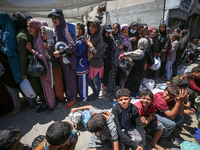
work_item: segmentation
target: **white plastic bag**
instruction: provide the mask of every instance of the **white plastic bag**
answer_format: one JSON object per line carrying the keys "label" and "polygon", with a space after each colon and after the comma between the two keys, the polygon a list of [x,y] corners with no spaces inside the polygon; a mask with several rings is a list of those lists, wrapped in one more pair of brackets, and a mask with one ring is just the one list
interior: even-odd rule
{"label": "white plastic bag", "polygon": [[27,97],[31,98],[35,98],[36,96],[36,95],[28,79],[24,79],[20,85],[20,87],[22,91]]}
{"label": "white plastic bag", "polygon": [[82,112],[83,111],[79,110],[74,113],[70,112],[69,116],[71,121],[74,123],[72,124],[78,124],[81,120]]}
{"label": "white plastic bag", "polygon": [[154,63],[150,68],[150,69],[155,71],[158,70],[161,66],[161,61],[160,57],[156,58],[155,56],[154,59],[155,62]]}
{"label": "white plastic bag", "polygon": [[153,89],[155,85],[155,81],[152,79],[150,79],[144,78],[142,83],[147,89],[152,90]]}

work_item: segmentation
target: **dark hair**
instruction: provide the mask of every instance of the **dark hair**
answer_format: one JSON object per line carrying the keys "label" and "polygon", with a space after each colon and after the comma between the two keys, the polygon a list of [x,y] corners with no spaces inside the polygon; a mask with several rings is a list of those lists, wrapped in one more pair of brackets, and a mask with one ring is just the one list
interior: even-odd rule
{"label": "dark hair", "polygon": [[69,138],[72,132],[72,128],[70,124],[67,122],[58,122],[58,121],[54,123],[49,126],[46,133],[46,138],[48,143],[53,146],[57,146],[65,143]]}
{"label": "dark hair", "polygon": [[141,91],[139,97],[141,98],[143,96],[149,95],[152,101],[153,99],[153,95],[152,91],[148,89],[145,89]]}
{"label": "dark hair", "polygon": [[21,131],[17,130],[10,130],[12,131],[8,130],[1,130],[0,133],[0,149],[3,150],[10,150],[15,142],[19,139],[20,139],[22,135]]}
{"label": "dark hair", "polygon": [[189,99],[193,99],[197,97],[197,95],[195,91],[189,88],[186,88],[185,91],[187,91],[188,96],[189,94]]}
{"label": "dark hair", "polygon": [[178,87],[180,88],[184,88],[184,89],[188,87],[190,84],[191,83],[187,80],[183,79],[184,80],[179,80],[177,84]]}
{"label": "dark hair", "polygon": [[200,73],[200,67],[195,67],[192,69],[192,73],[196,72],[199,73]]}
{"label": "dark hair", "polygon": [[184,72],[184,77],[188,79],[193,80],[194,78],[194,76],[192,72],[186,72],[185,74]]}
{"label": "dark hair", "polygon": [[131,94],[129,90],[126,88],[122,88],[120,89],[116,92],[117,98],[119,98],[123,96],[127,96],[130,97],[130,93]]}
{"label": "dark hair", "polygon": [[178,86],[176,85],[169,84],[165,89],[165,91],[167,91],[170,95],[174,96],[179,94],[179,90],[180,90]]}
{"label": "dark hair", "polygon": [[180,28],[175,28],[173,31],[177,29],[177,31],[180,35],[181,31]]}
{"label": "dark hair", "polygon": [[95,114],[91,116],[87,123],[87,128],[89,132],[99,132],[103,130],[103,129],[106,125],[106,118],[100,113],[96,114]]}
{"label": "dark hair", "polygon": [[174,39],[175,37],[175,40],[179,41],[180,37],[181,36],[177,33],[173,33],[172,35]]}

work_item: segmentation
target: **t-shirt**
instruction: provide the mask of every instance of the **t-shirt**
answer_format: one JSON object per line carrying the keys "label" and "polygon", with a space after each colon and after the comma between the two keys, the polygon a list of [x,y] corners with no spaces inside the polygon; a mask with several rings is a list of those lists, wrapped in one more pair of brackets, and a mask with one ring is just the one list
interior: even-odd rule
{"label": "t-shirt", "polygon": [[[75,131],[72,131],[72,134],[70,138],[69,143],[67,143],[67,144],[63,146],[58,148],[58,150],[68,150],[68,149],[70,145],[71,140],[72,141],[75,136]],[[34,150],[48,150],[50,149],[47,149],[46,145],[47,141],[46,139],[42,141]]]}
{"label": "t-shirt", "polygon": [[158,111],[163,113],[164,112],[170,109],[169,108],[169,107],[167,103],[164,99],[163,96],[163,92],[159,92],[155,94],[153,98],[153,101],[156,107],[156,108]]}
{"label": "t-shirt", "polygon": [[108,115],[109,113],[110,115],[110,116],[107,120],[106,128],[100,132],[94,133],[93,132],[90,141],[89,139],[88,145],[88,149],[93,148],[102,148],[109,149],[111,148],[112,150],[112,146],[111,141],[118,141],[118,136],[117,129],[116,125],[114,121],[114,115],[106,110],[96,109],[98,108],[93,107],[89,109],[90,115],[91,116],[95,113],[99,113],[108,112]]}
{"label": "t-shirt", "polygon": [[147,112],[144,112],[144,109],[142,104],[141,101],[139,101],[133,104],[138,107],[140,117],[141,116],[148,116],[150,112],[151,113],[155,113],[155,110],[156,108],[154,103],[151,103],[148,107],[148,108]]}

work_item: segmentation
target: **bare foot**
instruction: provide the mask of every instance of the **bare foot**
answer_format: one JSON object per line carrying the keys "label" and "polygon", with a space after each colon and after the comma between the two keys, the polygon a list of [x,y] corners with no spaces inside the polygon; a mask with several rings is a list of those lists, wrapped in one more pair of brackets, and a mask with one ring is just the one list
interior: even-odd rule
{"label": "bare foot", "polygon": [[150,144],[158,150],[169,150],[169,148],[165,148],[157,144],[153,144],[151,140],[150,143]]}
{"label": "bare foot", "polygon": [[16,109],[18,110],[14,110],[7,114],[6,117],[11,117],[21,112],[21,109]]}

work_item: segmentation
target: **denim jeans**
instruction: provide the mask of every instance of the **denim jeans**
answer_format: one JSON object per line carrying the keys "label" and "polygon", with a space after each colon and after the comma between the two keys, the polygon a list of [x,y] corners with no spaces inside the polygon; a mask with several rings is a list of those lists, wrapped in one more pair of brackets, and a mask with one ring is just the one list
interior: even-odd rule
{"label": "denim jeans", "polygon": [[100,80],[99,73],[94,77],[93,81],[90,77],[89,80],[89,84],[91,87],[96,98],[99,97],[100,90],[101,86],[101,81]]}
{"label": "denim jeans", "polygon": [[165,139],[171,134],[174,129],[175,129],[176,125],[180,124],[183,120],[184,118],[183,116],[179,116],[177,115],[174,120],[171,120],[167,118],[164,114],[156,114],[157,120],[163,124],[165,128],[164,132],[163,133],[160,138],[160,140],[164,140]]}
{"label": "denim jeans", "polygon": [[175,62],[171,61],[167,61],[166,64],[166,72],[167,80],[171,80],[173,72],[173,63]]}

